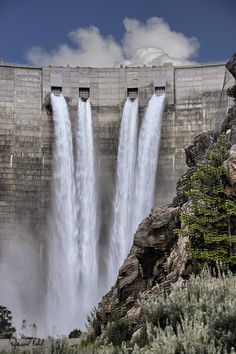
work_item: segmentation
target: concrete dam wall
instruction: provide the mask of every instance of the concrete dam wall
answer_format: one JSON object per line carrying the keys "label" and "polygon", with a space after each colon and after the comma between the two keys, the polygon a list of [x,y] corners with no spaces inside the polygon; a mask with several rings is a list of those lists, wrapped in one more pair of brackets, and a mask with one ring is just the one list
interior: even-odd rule
{"label": "concrete dam wall", "polygon": [[62,91],[67,100],[70,112],[71,122],[75,132],[78,96],[89,94],[92,106],[92,113],[101,191],[103,191],[102,207],[104,215],[109,212],[109,205],[114,183],[121,116],[127,95],[139,95],[139,119],[141,120],[148,102],[154,92],[166,92],[166,105],[163,119],[156,186],[156,206],[170,202],[175,192],[176,181],[186,171],[184,148],[190,144],[195,136],[204,131],[211,130],[224,119],[230,102],[226,95],[224,83],[225,77],[225,64],[173,67],[170,63],[160,67],[115,68],[109,69],[98,68],[44,67],[40,68],[0,64],[0,223],[1,227],[21,224],[40,238],[45,225],[51,198],[51,178],[53,154],[54,129],[50,101],[50,92]]}

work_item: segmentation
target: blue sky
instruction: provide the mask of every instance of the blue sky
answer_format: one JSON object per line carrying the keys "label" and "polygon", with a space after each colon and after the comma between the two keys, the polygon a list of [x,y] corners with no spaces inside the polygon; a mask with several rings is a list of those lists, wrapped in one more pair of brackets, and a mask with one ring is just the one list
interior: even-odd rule
{"label": "blue sky", "polygon": [[[206,62],[223,61],[230,57],[232,53],[236,51],[236,0],[111,0],[0,0],[0,57],[6,62],[23,63],[30,62],[34,64],[48,64],[51,60],[53,64],[67,61],[73,65],[77,60],[83,64],[91,54],[94,48],[98,56],[102,56],[102,52],[110,51],[109,58],[103,62],[101,57],[101,65],[112,66],[114,62],[142,63],[142,59],[150,63],[153,58],[153,51],[157,46],[163,58],[176,58],[176,60]],[[170,47],[163,46],[163,37],[156,40],[155,31],[159,32],[160,25],[156,20],[151,31],[146,21],[152,17],[163,18],[170,42]],[[187,39],[187,43],[182,43],[185,54],[170,50],[172,38],[177,47],[179,42],[172,35],[175,31],[183,34]],[[131,35],[128,41],[137,42],[136,47],[127,42],[127,37],[123,38],[126,31],[123,22],[124,18],[135,19],[139,21],[137,26],[131,22]],[[89,26],[96,26],[100,31],[99,35],[85,32],[74,33],[78,28],[88,29]],[[140,47],[144,48],[146,39],[150,48],[148,53],[136,52]],[[146,36],[140,43],[138,37],[144,34],[140,29],[144,24]],[[85,43],[81,51],[81,43],[85,37],[91,44],[89,49]],[[102,40],[101,48],[94,47],[97,42],[97,37]],[[193,44],[190,37],[195,37],[199,44]],[[113,36],[112,47],[107,36],[109,35]],[[74,30],[73,39],[67,35]],[[34,51],[30,51],[36,47],[41,47]],[[61,44],[68,47],[60,48]],[[57,62],[56,57],[62,60]],[[150,51],[152,55],[150,60]]]}

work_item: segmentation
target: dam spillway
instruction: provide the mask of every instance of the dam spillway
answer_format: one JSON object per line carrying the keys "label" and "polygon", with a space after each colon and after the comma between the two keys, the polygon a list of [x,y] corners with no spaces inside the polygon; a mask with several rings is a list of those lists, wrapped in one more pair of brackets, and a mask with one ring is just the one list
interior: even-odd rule
{"label": "dam spillway", "polygon": [[79,304],[79,313],[77,318],[79,327],[83,327],[88,315],[93,307],[97,304],[98,298],[98,248],[99,226],[98,209],[96,164],[95,157],[95,152],[93,134],[92,116],[90,98],[85,101],[79,98],[78,107],[77,136],[77,141],[76,146],[77,150],[76,157],[76,188],[77,192],[76,205],[78,220],[78,248],[79,246],[78,261],[79,265],[78,274],[79,281],[78,286],[78,296],[77,300]]}
{"label": "dam spillway", "polygon": [[[57,95],[51,94],[51,98],[55,131],[54,157],[52,187],[52,211],[48,214],[49,225],[46,235],[46,250],[48,258],[47,277],[46,315],[48,328],[47,333],[51,335],[62,335],[77,327],[83,328],[87,317],[94,306],[99,301],[98,288],[99,276],[98,272],[99,262],[99,228],[97,190],[92,118],[90,99],[83,100],[79,97],[76,143],[76,154],[74,159],[72,140],[72,133],[67,104],[62,94]],[[142,122],[138,140],[138,99],[127,98],[122,116],[118,154],[116,193],[114,203],[113,225],[108,236],[109,249],[106,273],[108,274],[107,285],[109,289],[114,283],[119,269],[126,257],[132,244],[132,237],[139,223],[150,212],[153,202],[160,135],[165,95],[158,96],[154,93],[149,102]],[[99,289],[104,294],[106,289]],[[74,164],[76,170],[74,174]]]}
{"label": "dam spillway", "polygon": [[112,224],[109,237],[108,267],[109,275],[109,285],[115,282],[118,271],[129,251],[132,238],[132,217],[133,209],[136,166],[137,146],[138,122],[138,101],[137,97],[133,102],[128,97],[124,106],[121,123],[117,161],[116,184],[115,196],[113,206],[113,213],[111,217]]}
{"label": "dam spillway", "polygon": [[[137,170],[135,176],[135,187],[134,194],[132,226],[131,234],[134,234],[141,220],[149,214],[151,209],[154,205],[154,199],[157,165],[159,154],[159,150],[161,134],[161,129],[163,114],[165,99],[165,94],[158,96],[154,93],[149,102],[140,129],[137,158]],[[160,187],[162,186],[156,186],[156,188]],[[129,246],[130,249],[131,244]]]}
{"label": "dam spillway", "polygon": [[78,99],[78,112],[76,142],[76,153],[73,153],[72,132],[67,103],[62,94],[57,95],[51,94],[51,98],[55,131],[54,157],[52,185],[52,210],[48,216],[48,228],[46,232],[46,251],[48,260],[47,275],[46,313],[47,334],[54,335],[62,335],[77,327],[84,328],[88,314],[98,301],[98,242],[99,228],[96,179],[95,158],[91,106],[89,97],[86,101]]}
{"label": "dam spillway", "polygon": [[78,294],[78,267],[79,267],[76,207],[73,151],[71,126],[67,104],[63,96],[54,96],[52,93],[51,98],[55,131],[54,157],[52,183],[52,209],[49,213],[48,218],[49,223],[46,235],[51,236],[46,238],[46,244],[45,244],[48,262],[47,279],[46,312],[47,319],[46,324],[48,326],[47,330],[49,334],[62,334],[67,332],[76,325],[76,313]]}
{"label": "dam spillway", "polygon": [[133,236],[141,220],[148,215],[153,206],[158,155],[160,142],[161,128],[164,106],[165,94],[158,96],[154,93],[149,102],[141,124],[140,131],[138,137],[138,98],[132,101],[127,97],[122,116],[118,152],[116,180],[116,189],[115,198],[113,206],[112,225],[109,241],[110,245],[108,255],[109,283],[110,287],[115,281],[119,269],[123,263],[131,247]]}
{"label": "dam spillway", "polygon": [[[175,68],[171,65],[149,68],[129,68],[107,69],[46,67],[42,68],[22,67],[2,64],[0,68],[0,126],[1,136],[0,165],[1,171],[0,188],[0,225],[1,229],[0,248],[4,244],[5,240],[12,237],[12,228],[21,227],[31,234],[33,241],[39,245],[39,251],[44,242],[45,221],[52,206],[53,196],[52,182],[53,178],[53,143],[55,139],[55,129],[50,102],[50,95],[54,90],[62,92],[67,102],[70,119],[74,156],[76,150],[79,89],[90,89],[91,107],[95,146],[98,163],[97,188],[102,191],[103,197],[100,205],[106,206],[106,213],[101,207],[101,233],[103,237],[99,244],[108,249],[106,228],[111,216],[113,190],[115,183],[118,145],[121,117],[128,90],[139,89],[139,109],[138,116],[141,121],[149,101],[154,91],[165,90],[166,102],[162,123],[159,157],[155,198],[159,205],[170,201],[173,195],[176,181],[185,170],[184,149],[198,133],[214,128],[224,116],[230,103],[224,91],[222,96],[222,86],[224,81],[225,69],[224,65],[213,65],[182,67]],[[103,272],[105,261],[99,267]],[[73,178],[77,178],[75,170]]]}

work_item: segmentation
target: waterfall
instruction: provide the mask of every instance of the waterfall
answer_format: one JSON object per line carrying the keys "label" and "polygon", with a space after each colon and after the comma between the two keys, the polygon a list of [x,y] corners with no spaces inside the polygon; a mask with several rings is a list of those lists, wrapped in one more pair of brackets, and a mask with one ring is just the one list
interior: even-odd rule
{"label": "waterfall", "polygon": [[77,198],[77,204],[79,236],[79,264],[80,268],[79,287],[79,301],[80,313],[79,318],[80,322],[79,325],[84,327],[87,316],[98,300],[98,257],[97,253],[99,228],[98,222],[97,193],[97,179],[95,169],[95,156],[93,136],[92,122],[91,105],[89,97],[86,101],[79,99],[78,106],[77,150],[76,176]]}
{"label": "waterfall", "polygon": [[128,98],[126,101],[123,112],[121,124],[118,152],[116,184],[116,191],[114,205],[114,209],[113,224],[111,230],[110,242],[109,259],[108,265],[109,269],[109,285],[115,281],[118,270],[127,255],[131,245],[132,239],[132,223],[131,216],[133,212],[133,197],[135,177],[135,168],[137,144],[138,116],[138,99],[132,101]]}
{"label": "waterfall", "polygon": [[137,147],[138,113],[138,100],[132,101],[128,98],[124,107],[121,125],[119,142],[116,183],[116,190],[114,206],[114,217],[110,237],[110,241],[109,260],[108,264],[109,270],[109,285],[114,283],[119,268],[122,264],[130,249],[133,235],[138,225],[142,220],[150,211],[153,205],[159,145],[160,143],[162,116],[164,107],[165,95],[158,96],[154,94],[150,100],[140,129],[138,144]]}
{"label": "waterfall", "polygon": [[134,205],[133,212],[133,234],[142,220],[142,219],[148,215],[153,206],[153,202],[155,190],[156,173],[157,167],[159,149],[161,133],[162,116],[163,114],[165,98],[165,94],[158,96],[154,94],[148,104],[144,118],[140,129],[138,149],[137,167],[135,185]]}
{"label": "waterfall", "polygon": [[[52,198],[51,209],[48,217],[49,225],[43,246],[36,240],[32,240],[32,245],[27,250],[28,255],[23,257],[21,268],[16,261],[14,267],[10,267],[14,262],[9,262],[9,255],[16,260],[17,248],[6,247],[3,238],[1,247],[5,248],[3,269],[15,269],[11,272],[16,274],[16,285],[8,279],[6,281],[7,289],[0,297],[12,305],[13,310],[18,309],[17,320],[19,324],[22,314],[26,313],[31,321],[38,318],[40,332],[44,333],[44,326],[46,335],[65,335],[75,328],[84,328],[87,316],[99,299],[99,285],[101,278],[98,273],[99,256],[98,251],[99,224],[98,209],[97,182],[91,108],[90,99],[78,101],[78,115],[76,141],[76,151],[74,155],[71,124],[67,104],[62,94],[58,96],[51,94],[55,132],[53,156],[52,187]],[[152,206],[155,187],[156,172],[161,129],[161,122],[165,96],[159,96],[153,95],[148,105],[141,127],[138,142],[138,99],[133,100],[127,99],[124,107],[120,131],[118,154],[116,184],[116,190],[113,207],[113,223],[110,229],[110,240],[108,256],[108,286],[114,283],[118,271],[130,249],[134,232],[138,224],[149,212]],[[47,291],[45,300],[41,285],[44,279],[44,274],[47,279]],[[28,268],[28,258],[34,259],[35,265]],[[46,326],[43,318],[44,308],[46,308]],[[7,293],[14,294],[11,299],[7,299]],[[15,290],[19,288],[19,296],[15,296]],[[22,287],[17,286],[20,278]],[[27,272],[27,279],[22,280]],[[39,269],[44,273],[42,278]],[[20,236],[20,243],[22,248],[22,240]],[[21,274],[18,279],[18,270]]]}
{"label": "waterfall", "polygon": [[63,96],[64,95],[56,96],[52,94],[51,99],[55,129],[54,157],[52,179],[52,210],[49,220],[50,226],[47,238],[48,242],[48,289],[46,303],[48,322],[47,320],[49,334],[57,335],[66,334],[77,325],[77,314],[75,310],[79,308],[78,289],[78,258],[76,208],[73,153],[71,126],[67,104]]}

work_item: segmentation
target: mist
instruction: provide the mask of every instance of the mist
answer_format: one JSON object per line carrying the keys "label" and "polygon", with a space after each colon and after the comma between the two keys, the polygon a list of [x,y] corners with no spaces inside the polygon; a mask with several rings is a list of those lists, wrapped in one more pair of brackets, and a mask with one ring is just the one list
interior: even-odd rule
{"label": "mist", "polygon": [[[2,306],[6,306],[12,312],[13,318],[13,323],[19,332],[33,336],[33,332],[42,333],[42,329],[39,324],[41,320],[45,287],[43,264],[43,248],[39,241],[27,230],[22,226],[17,225],[7,226],[1,225],[0,240],[0,277],[1,281],[0,302]],[[22,321],[24,321],[24,325],[22,329]]]}

